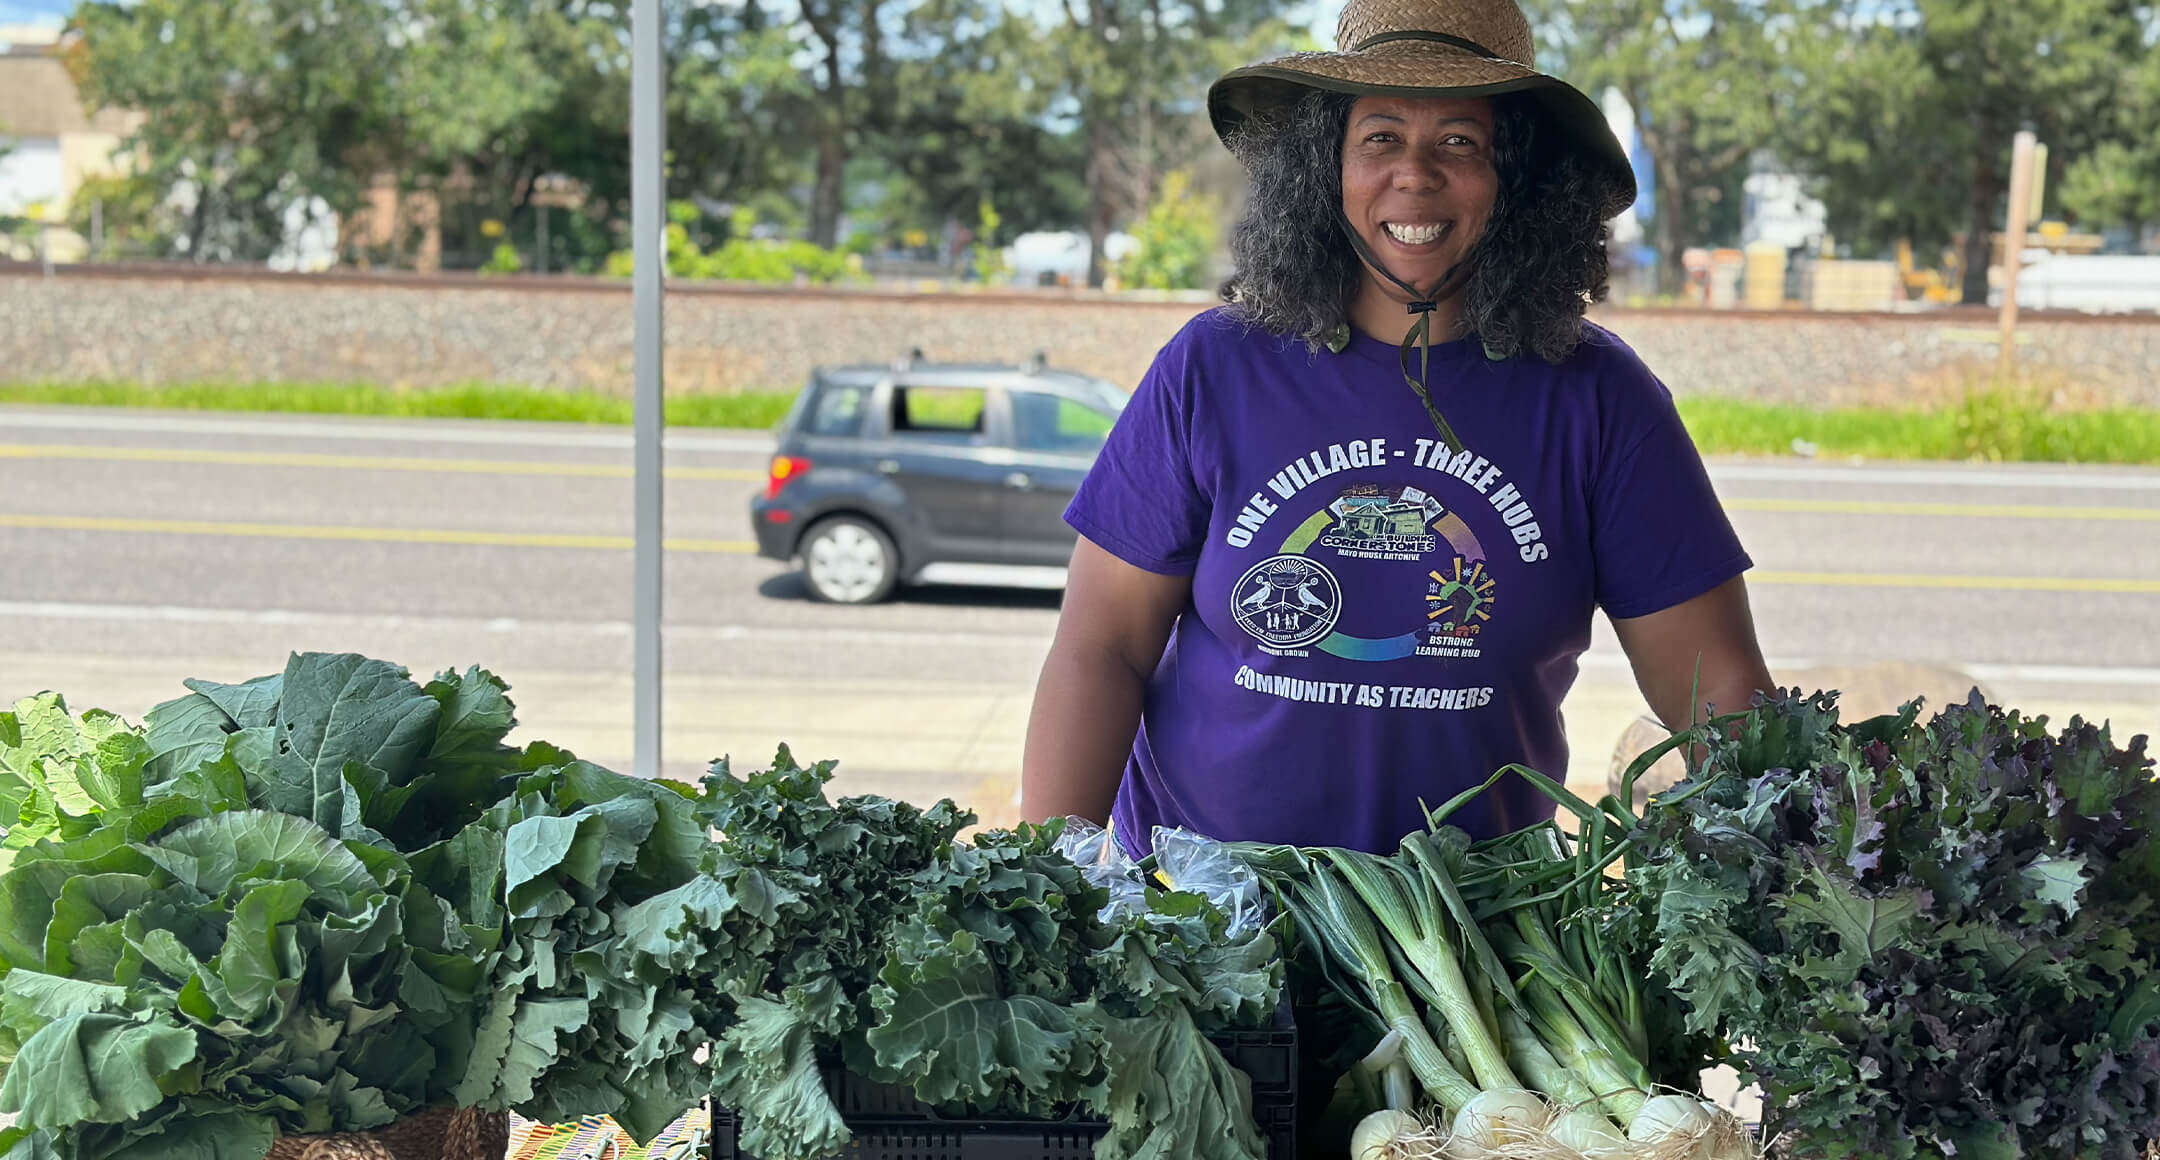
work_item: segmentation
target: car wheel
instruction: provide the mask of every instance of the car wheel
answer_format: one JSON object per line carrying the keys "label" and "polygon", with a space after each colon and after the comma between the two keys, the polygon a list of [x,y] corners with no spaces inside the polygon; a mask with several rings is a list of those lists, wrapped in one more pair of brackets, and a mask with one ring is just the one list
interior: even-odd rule
{"label": "car wheel", "polygon": [[801,553],[804,574],[810,594],[819,601],[840,604],[871,604],[888,598],[898,583],[899,555],[890,537],[874,524],[856,517],[831,517],[812,528],[803,541]]}

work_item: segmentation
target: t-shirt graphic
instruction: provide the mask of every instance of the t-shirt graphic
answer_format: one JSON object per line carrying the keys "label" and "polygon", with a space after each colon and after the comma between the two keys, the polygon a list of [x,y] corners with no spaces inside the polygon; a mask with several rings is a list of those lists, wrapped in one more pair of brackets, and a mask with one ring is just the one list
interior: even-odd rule
{"label": "t-shirt graphic", "polygon": [[[1394,348],[1357,334],[1342,354],[1316,353],[1211,311],[1195,319],[1162,351],[1067,514],[1077,531],[1138,568],[1192,578],[1192,596],[1153,680],[1114,816],[1127,845],[1145,850],[1154,824],[1182,825],[1219,838],[1390,850],[1436,806],[1512,762],[1564,779],[1568,759],[1559,709],[1599,605],[1619,617],[1646,615],[1703,593],[1749,566],[1666,392],[1617,339],[1591,326],[1577,355],[1558,368],[1529,359],[1487,360],[1474,342],[1434,347],[1431,387],[1468,449],[1448,449],[1401,378]],[[1482,837],[1550,815],[1550,804],[1525,784],[1486,795],[1452,820]]]}

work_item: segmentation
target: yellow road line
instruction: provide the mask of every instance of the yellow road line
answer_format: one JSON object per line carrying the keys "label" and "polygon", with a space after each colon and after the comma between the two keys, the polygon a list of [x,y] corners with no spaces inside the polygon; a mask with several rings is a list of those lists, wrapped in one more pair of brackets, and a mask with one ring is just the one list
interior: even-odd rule
{"label": "yellow road line", "polygon": [[1739,498],[1724,500],[1725,510],[1805,514],[1839,514],[1996,519],[2039,519],[2105,521],[2160,521],[2160,507],[2019,505],[1818,500],[1765,498]]}
{"label": "yellow road line", "polygon": [[1901,573],[1853,573],[1774,571],[1748,572],[1749,584],[1810,586],[2100,593],[2160,594],[2160,580],[2101,578],[1942,575]]}
{"label": "yellow road line", "polygon": [[[217,521],[197,521],[0,514],[0,528],[265,538],[359,542],[586,549],[591,550],[631,550],[634,546],[633,537],[450,529],[421,529]],[[668,539],[663,542],[666,550],[690,553],[744,554],[756,551],[750,541],[702,539]]]}
{"label": "yellow road line", "polygon": [[[0,514],[0,528],[361,542],[524,547],[621,551],[635,546],[632,537],[451,529],[421,529],[219,521],[156,520],[129,518]],[[1749,583],[1760,585],[2136,594],[2160,595],[2160,580],[2100,578],[1821,572],[1761,570],[1748,573]],[[669,551],[710,554],[746,554],[756,551],[750,540],[670,539],[663,542]]]}
{"label": "yellow road line", "polygon": [[[125,462],[149,462],[332,469],[607,478],[631,478],[634,473],[632,467],[608,464],[551,463],[543,461],[335,455],[268,452],[245,452],[55,444],[0,444],[0,459],[56,459]],[[748,469],[672,467],[665,470],[667,479],[743,482],[765,480],[765,473]]]}

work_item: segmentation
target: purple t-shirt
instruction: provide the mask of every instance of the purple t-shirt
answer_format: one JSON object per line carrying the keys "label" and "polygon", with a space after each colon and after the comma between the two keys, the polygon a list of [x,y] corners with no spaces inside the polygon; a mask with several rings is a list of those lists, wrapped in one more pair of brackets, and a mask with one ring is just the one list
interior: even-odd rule
{"label": "purple t-shirt", "polygon": [[[1066,514],[1076,531],[1128,563],[1155,573],[1192,577],[1192,593],[1146,693],[1143,721],[1116,800],[1114,822],[1128,848],[1146,851],[1155,824],[1185,827],[1219,839],[1344,846],[1388,852],[1436,806],[1512,762],[1565,781],[1567,756],[1560,706],[1590,640],[1593,609],[1624,619],[1660,611],[1706,592],[1750,567],[1665,388],[1618,338],[1588,323],[1578,353],[1558,368],[1527,356],[1492,362],[1474,340],[1432,347],[1431,396],[1471,451],[1448,458],[1418,398],[1402,378],[1396,347],[1358,333],[1340,354],[1251,328],[1219,309],[1197,316],[1158,355]],[[1552,817],[1552,803],[1518,778],[1453,817],[1476,838]]]}

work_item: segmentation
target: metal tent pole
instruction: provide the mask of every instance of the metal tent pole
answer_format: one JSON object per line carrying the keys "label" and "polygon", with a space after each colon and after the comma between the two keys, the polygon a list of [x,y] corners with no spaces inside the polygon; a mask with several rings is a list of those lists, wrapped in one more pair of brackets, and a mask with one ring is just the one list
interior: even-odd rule
{"label": "metal tent pole", "polygon": [[632,125],[631,140],[633,241],[635,498],[634,645],[634,773],[643,778],[659,777],[662,766],[662,653],[661,614],[663,583],[663,310],[665,251],[664,120],[665,80],[661,0],[632,0]]}

